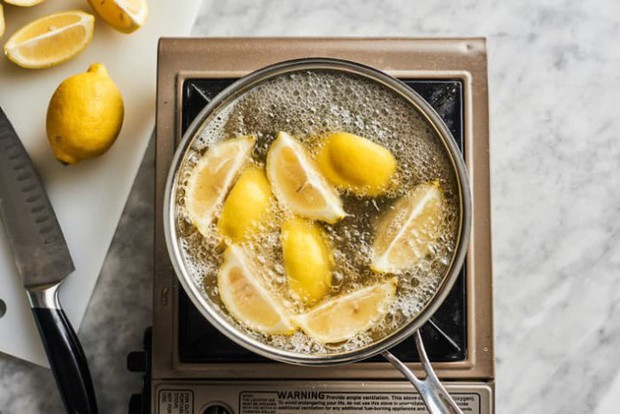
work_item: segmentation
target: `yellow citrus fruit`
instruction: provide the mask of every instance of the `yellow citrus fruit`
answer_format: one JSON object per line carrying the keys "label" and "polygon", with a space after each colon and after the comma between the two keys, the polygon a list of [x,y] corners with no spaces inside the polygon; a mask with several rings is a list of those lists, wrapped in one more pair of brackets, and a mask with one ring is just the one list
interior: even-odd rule
{"label": "yellow citrus fruit", "polygon": [[247,163],[256,140],[253,136],[245,136],[220,142],[211,147],[201,158],[194,167],[188,181],[185,191],[184,202],[191,220],[198,230],[205,236],[209,234],[212,221],[216,210],[222,203],[234,181]]}
{"label": "yellow citrus fruit", "polygon": [[5,27],[4,16],[3,7],[1,3],[0,5],[0,38],[2,37],[5,31]]}
{"label": "yellow citrus fruit", "polygon": [[226,250],[224,262],[218,274],[218,288],[220,297],[230,315],[249,328],[265,334],[291,334],[296,330],[291,317],[286,309],[269,290],[265,285],[261,272],[261,267],[259,263],[251,258],[241,247],[233,245]]}
{"label": "yellow citrus fruit", "polygon": [[321,299],[327,292],[331,286],[332,278],[332,270],[334,265],[333,254],[326,235],[319,225],[300,218],[294,218],[285,222],[282,226],[281,236],[284,265],[290,289],[296,293],[306,305],[310,305]]}
{"label": "yellow citrus fruit", "polygon": [[221,234],[229,239],[234,243],[238,243],[245,240],[255,232],[258,228],[260,223],[266,218],[269,208],[273,201],[273,198],[270,185],[263,170],[255,166],[248,166],[241,175],[233,187],[225,201],[222,210],[218,223],[218,229]]}
{"label": "yellow citrus fruit", "polygon": [[316,340],[323,343],[338,343],[349,339],[361,332],[368,330],[381,320],[386,313],[389,305],[395,297],[397,280],[395,278],[376,284],[330,300],[306,313],[296,317],[296,321],[304,332]]}
{"label": "yellow citrus fruit", "polygon": [[9,60],[24,68],[44,68],[54,66],[69,60],[83,50],[91,42],[94,26],[94,16],[80,11],[67,11],[46,16],[26,25],[11,36],[4,46],[4,52]]}
{"label": "yellow citrus fruit", "polygon": [[66,164],[74,164],[82,160],[99,156],[108,150],[117,138],[122,125],[124,113],[123,99],[117,86],[110,78],[103,64],[94,64],[89,67],[87,72],[72,76],[63,81],[55,91],[48,106],[46,125],[48,139],[57,159]]}
{"label": "yellow citrus fruit", "polygon": [[321,171],[330,183],[340,189],[348,190],[357,195],[377,196],[383,193],[389,188],[396,170],[397,164],[395,158],[389,150],[365,138],[353,134],[341,132],[333,132],[326,137],[318,154],[317,161]]}
{"label": "yellow citrus fruit", "polygon": [[319,171],[315,163],[308,155],[303,146],[287,133],[280,132],[277,138],[272,144],[267,156],[267,175],[277,198],[281,204],[300,216],[312,219],[320,220],[330,223],[335,223],[346,215],[343,209],[341,200],[338,195],[325,179]]}
{"label": "yellow citrus fruit", "polygon": [[146,0],[89,0],[90,4],[97,13],[104,21],[117,30],[123,33],[130,33],[138,29],[143,26],[148,15],[148,5]]}
{"label": "yellow citrus fruit", "polygon": [[17,6],[26,7],[30,7],[41,3],[45,0],[5,0],[6,3],[9,4]]}
{"label": "yellow citrus fruit", "polygon": [[376,271],[393,273],[397,274],[411,268],[422,258],[429,254],[432,243],[436,241],[440,233],[440,225],[443,217],[444,203],[444,195],[437,181],[418,185],[396,203],[379,221],[376,230],[376,234],[372,249],[371,268]]}

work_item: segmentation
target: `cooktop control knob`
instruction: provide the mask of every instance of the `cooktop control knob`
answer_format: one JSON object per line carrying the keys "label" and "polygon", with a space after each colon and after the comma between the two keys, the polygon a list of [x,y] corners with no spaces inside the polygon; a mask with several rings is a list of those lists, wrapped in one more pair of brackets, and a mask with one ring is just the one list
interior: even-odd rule
{"label": "cooktop control knob", "polygon": [[142,395],[140,394],[132,394],[130,400],[128,413],[131,414],[143,414],[142,399]]}
{"label": "cooktop control knob", "polygon": [[223,405],[219,404],[213,404],[209,406],[203,411],[203,414],[233,414],[231,410],[227,407]]}
{"label": "cooktop control knob", "polygon": [[141,351],[139,352],[130,352],[127,357],[127,369],[131,372],[144,372],[147,366],[146,353]]}

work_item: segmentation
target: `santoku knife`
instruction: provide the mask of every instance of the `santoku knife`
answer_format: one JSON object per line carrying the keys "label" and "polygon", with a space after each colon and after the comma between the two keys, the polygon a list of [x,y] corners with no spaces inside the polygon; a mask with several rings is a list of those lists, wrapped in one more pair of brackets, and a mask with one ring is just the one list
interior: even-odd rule
{"label": "santoku knife", "polygon": [[57,219],[38,174],[30,158],[3,110],[0,107],[0,217],[3,222],[14,257],[17,269],[23,281],[41,337],[66,409],[70,413],[97,413],[96,399],[89,369],[81,345],[58,300],[58,288],[65,277],[74,271],[74,267],[68,248]]}

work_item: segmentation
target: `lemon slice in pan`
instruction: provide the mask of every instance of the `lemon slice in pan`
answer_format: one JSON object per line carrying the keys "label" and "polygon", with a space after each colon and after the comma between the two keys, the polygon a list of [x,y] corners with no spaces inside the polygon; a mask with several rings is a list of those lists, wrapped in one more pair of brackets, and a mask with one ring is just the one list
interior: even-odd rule
{"label": "lemon slice in pan", "polygon": [[220,233],[229,239],[234,243],[242,242],[253,234],[257,232],[261,223],[265,220],[268,215],[269,208],[274,199],[272,195],[271,188],[263,170],[255,166],[249,166],[243,172],[233,187],[225,201],[222,210],[218,223],[218,229]]}
{"label": "lemon slice in pan", "polygon": [[218,274],[218,286],[220,297],[230,315],[251,329],[266,334],[292,334],[295,330],[295,326],[292,322],[291,316],[273,294],[265,286],[260,271],[260,267],[240,246],[231,245],[225,253],[225,260]]}
{"label": "lemon slice in pan", "polygon": [[234,181],[245,166],[250,157],[251,152],[255,142],[255,137],[245,136],[218,143],[209,149],[198,162],[194,168],[189,178],[185,194],[185,204],[190,218],[202,235],[207,235],[217,207],[222,203]]}
{"label": "lemon slice in pan", "polygon": [[372,249],[371,268],[376,271],[393,273],[397,274],[411,268],[422,258],[430,253],[431,245],[438,237],[440,233],[440,225],[443,215],[444,195],[437,181],[418,185],[400,200],[381,218],[376,229],[376,236]]}
{"label": "lemon slice in pan", "polygon": [[332,284],[332,272],[334,265],[333,251],[325,233],[318,223],[314,223],[302,218],[293,218],[283,223],[281,235],[284,265],[286,272],[290,289],[298,295],[306,305],[310,305],[321,299],[327,292]]}
{"label": "lemon slice in pan", "polygon": [[338,195],[321,174],[313,160],[309,157],[302,145],[286,132],[280,132],[277,138],[272,144],[267,156],[267,175],[277,198],[282,204],[293,212],[303,217],[334,223],[341,219],[346,215],[343,209],[341,200]]}
{"label": "lemon slice in pan", "polygon": [[392,183],[397,167],[397,162],[393,155],[388,149],[365,138],[353,134],[341,132],[335,132],[327,135],[323,141],[317,157],[318,166],[330,183],[340,189],[347,190],[357,195],[366,196],[376,196],[385,193]]}
{"label": "lemon slice in pan", "polygon": [[344,341],[353,337],[357,334],[373,327],[386,314],[389,305],[395,297],[397,280],[393,278],[384,282],[379,283],[330,300],[304,314],[297,316],[296,321],[304,332],[316,340],[323,343],[336,343]]}

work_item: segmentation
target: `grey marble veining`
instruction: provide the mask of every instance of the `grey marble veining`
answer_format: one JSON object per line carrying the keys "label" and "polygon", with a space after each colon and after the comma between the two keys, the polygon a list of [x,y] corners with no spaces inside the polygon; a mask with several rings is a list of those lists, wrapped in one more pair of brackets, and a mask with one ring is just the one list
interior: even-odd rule
{"label": "grey marble veining", "polygon": [[[496,1],[420,2],[403,0],[289,1],[209,1],[204,2],[194,29],[194,35],[221,36],[480,36],[488,37],[491,122],[491,149],[497,379],[497,412],[503,414],[616,413],[620,390],[620,169],[620,118],[617,105],[620,88],[620,2],[613,0]],[[152,148],[150,148],[133,190],[84,321],[80,334],[91,364],[102,412],[125,412],[129,395],[139,388],[139,375],[124,372],[125,353],[139,348],[143,328],[150,323],[150,281],[152,238]],[[0,355],[0,413],[54,413],[62,411],[49,371]]]}

